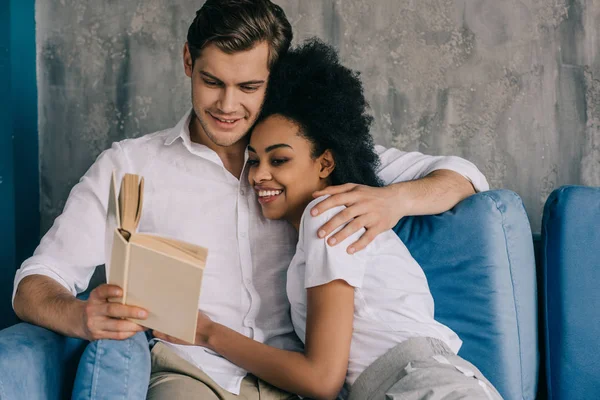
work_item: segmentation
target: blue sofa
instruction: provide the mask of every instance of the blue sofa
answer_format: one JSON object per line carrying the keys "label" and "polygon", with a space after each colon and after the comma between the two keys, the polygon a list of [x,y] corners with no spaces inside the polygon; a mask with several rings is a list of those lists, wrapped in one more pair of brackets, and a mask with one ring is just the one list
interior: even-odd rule
{"label": "blue sofa", "polygon": [[[476,365],[507,400],[533,400],[537,391],[539,357],[538,348],[536,274],[531,229],[520,198],[513,192],[501,190],[481,193],[464,200],[452,210],[441,215],[403,218],[394,229],[423,268],[427,276],[436,304],[436,318],[456,331],[464,342],[459,354]],[[85,345],[84,341],[65,338],[44,329],[22,323],[0,332],[0,398],[4,398],[1,390],[23,393],[23,399],[38,398],[41,392],[48,399],[66,399],[71,390],[78,360]]]}
{"label": "blue sofa", "polygon": [[547,200],[544,211],[542,230],[542,244],[541,265],[544,319],[546,374],[548,398],[552,400],[600,399],[600,287],[600,188],[573,186],[564,186],[554,191]]}

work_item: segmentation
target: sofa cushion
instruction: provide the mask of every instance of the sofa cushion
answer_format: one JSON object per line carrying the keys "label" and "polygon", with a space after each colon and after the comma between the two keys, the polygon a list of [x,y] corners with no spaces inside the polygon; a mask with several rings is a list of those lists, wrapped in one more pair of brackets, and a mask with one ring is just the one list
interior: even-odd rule
{"label": "sofa cushion", "polygon": [[440,215],[403,218],[394,229],[424,270],[435,302],[435,318],[455,331],[464,342],[459,354],[479,368],[506,400],[534,399],[537,391],[539,352],[537,335],[536,280],[534,255],[531,230],[521,199],[512,191],[500,190],[476,194],[458,204],[454,209]]}
{"label": "sofa cushion", "polygon": [[588,399],[597,398],[600,394],[600,359],[598,355],[600,342],[600,188],[573,186],[564,186],[554,191],[547,200],[544,211],[542,230],[542,265],[544,301],[546,350],[546,373],[549,399]]}

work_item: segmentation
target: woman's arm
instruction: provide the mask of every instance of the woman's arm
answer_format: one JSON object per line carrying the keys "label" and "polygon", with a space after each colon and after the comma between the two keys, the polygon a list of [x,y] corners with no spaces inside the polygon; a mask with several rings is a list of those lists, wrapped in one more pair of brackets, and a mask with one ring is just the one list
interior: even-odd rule
{"label": "woman's arm", "polygon": [[[199,315],[198,330],[196,344],[212,349],[232,362],[273,385],[295,394],[316,399],[335,399],[344,382],[347,370],[353,327],[354,299],[354,288],[342,280],[336,280],[323,285],[307,289],[307,321],[305,351],[300,353],[278,349],[253,340],[229,328],[211,321],[204,314]],[[181,342],[156,332],[156,337],[177,343]]]}

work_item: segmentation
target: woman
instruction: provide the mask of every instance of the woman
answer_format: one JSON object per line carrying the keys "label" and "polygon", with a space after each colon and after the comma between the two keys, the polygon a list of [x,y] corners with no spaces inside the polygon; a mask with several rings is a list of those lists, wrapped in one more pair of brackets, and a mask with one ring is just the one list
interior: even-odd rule
{"label": "woman", "polygon": [[[249,179],[255,190],[265,218],[287,220],[299,231],[297,250],[288,270],[287,290],[295,332],[305,344],[304,353],[285,351],[256,342],[201,315],[198,329],[202,344],[273,385],[305,397],[329,399],[337,397],[359,399],[412,398],[502,398],[476,368],[456,355],[462,342],[453,331],[434,320],[433,301],[423,271],[393,231],[382,233],[364,250],[353,255],[346,254],[344,245],[332,247],[316,235],[316,230],[341,209],[333,209],[316,217],[308,216],[308,211],[324,198],[313,199],[312,193],[327,187],[351,182],[373,186],[381,185],[375,172],[378,160],[369,131],[372,119],[368,114],[361,83],[357,74],[340,65],[335,50],[313,39],[289,53],[271,73],[269,91],[262,115],[253,131],[248,148]],[[360,231],[345,240],[352,244],[364,231]]]}

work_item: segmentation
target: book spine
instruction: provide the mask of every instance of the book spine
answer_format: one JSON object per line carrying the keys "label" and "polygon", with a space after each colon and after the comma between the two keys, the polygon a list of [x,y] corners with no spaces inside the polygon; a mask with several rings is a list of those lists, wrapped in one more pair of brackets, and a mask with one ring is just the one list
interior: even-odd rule
{"label": "book spine", "polygon": [[123,293],[122,304],[126,305],[127,303],[129,272],[131,247],[131,243],[127,242],[127,244],[125,250],[124,268],[123,289],[122,287]]}

